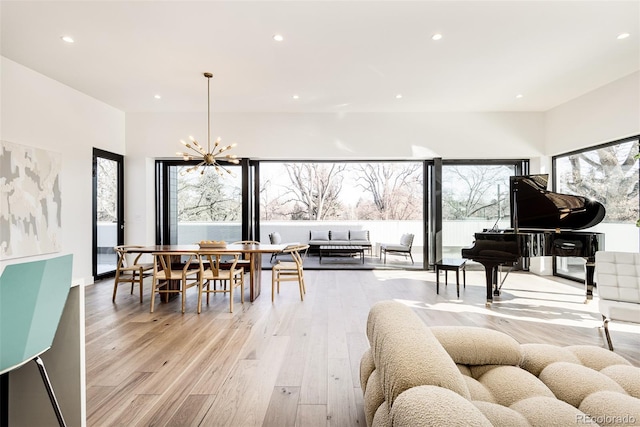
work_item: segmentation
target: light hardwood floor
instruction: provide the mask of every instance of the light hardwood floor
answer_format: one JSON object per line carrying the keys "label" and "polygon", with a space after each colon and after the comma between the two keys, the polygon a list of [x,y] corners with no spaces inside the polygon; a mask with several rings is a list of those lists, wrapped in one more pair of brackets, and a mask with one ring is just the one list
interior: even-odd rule
{"label": "light hardwood floor", "polygon": [[[112,281],[102,281],[86,289],[87,426],[166,426],[365,426],[358,370],[360,357],[369,345],[364,332],[369,307],[377,301],[395,299],[409,305],[429,325],[467,325],[487,327],[508,333],[520,342],[543,342],[562,345],[587,344],[606,347],[596,300],[585,305],[581,286],[559,279],[548,279],[525,273],[511,273],[503,286],[503,295],[488,309],[484,302],[484,274],[480,271],[467,272],[467,285],[457,300],[451,273],[448,286],[444,288],[442,272],[440,295],[435,294],[435,273],[419,271],[306,271],[307,293],[304,303],[300,301],[296,283],[285,283],[272,305],[270,295],[270,272],[264,270],[262,295],[253,303],[240,304],[238,294],[233,314],[228,313],[228,295],[215,295],[200,315],[196,314],[196,288],[189,290],[185,314],[181,315],[179,299],[157,305],[154,313],[149,313],[149,280],[146,284],[144,305],[122,285],[115,304],[111,303]],[[637,326],[612,323],[610,327],[616,352],[640,367],[640,330]]]}

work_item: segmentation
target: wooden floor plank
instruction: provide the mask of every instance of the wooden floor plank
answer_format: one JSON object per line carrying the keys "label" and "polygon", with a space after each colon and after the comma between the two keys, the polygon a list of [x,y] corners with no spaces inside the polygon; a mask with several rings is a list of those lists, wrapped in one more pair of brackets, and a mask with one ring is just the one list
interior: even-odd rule
{"label": "wooden floor plank", "polygon": [[137,393],[131,393],[131,389],[135,389],[137,385],[148,377],[149,373],[139,373],[131,376],[119,386],[112,389],[108,399],[104,399],[101,404],[88,408],[87,415],[87,423],[93,425],[107,425],[115,418],[125,410],[128,405],[129,401],[135,399]]}
{"label": "wooden floor plank", "polygon": [[166,426],[183,426],[198,425],[199,420],[203,418],[206,412],[203,408],[209,408],[213,402],[214,396],[201,394],[200,395],[190,394],[178,408],[176,412],[167,423]]}
{"label": "wooden floor plank", "polygon": [[297,321],[296,326],[291,329],[289,343],[286,352],[287,362],[280,367],[276,381],[276,386],[300,387],[302,384],[302,380],[307,359],[309,358],[311,335],[311,319],[307,318]]}
{"label": "wooden floor plank", "polygon": [[296,421],[296,414],[299,401],[299,387],[278,386],[274,388],[262,426],[265,427],[295,427]]}
{"label": "wooden floor plank", "polygon": [[365,334],[359,333],[348,333],[347,337],[349,360],[351,372],[351,376],[353,381],[353,387],[360,387],[360,381],[359,377],[360,373],[360,361],[363,354],[370,346]]}
{"label": "wooden floor plank", "polygon": [[[148,408],[153,407],[161,397],[157,395],[147,395],[137,394],[129,403],[129,404],[120,411],[117,416],[112,416],[112,421],[107,424],[96,424],[95,425],[124,426],[139,426],[144,425],[142,422],[142,415],[147,413]],[[95,424],[89,424],[87,425],[93,425]]]}
{"label": "wooden floor plank", "polygon": [[205,426],[210,425],[238,426],[261,425],[269,404],[277,375],[277,371],[273,366],[280,366],[285,359],[285,350],[287,345],[288,337],[273,337],[264,349],[255,353],[260,355],[259,359],[240,359],[222,387],[209,411],[200,423]]}
{"label": "wooden floor plank", "polygon": [[[606,348],[597,307],[597,291],[595,300],[584,305],[584,289],[574,282],[524,273],[511,273],[505,282],[501,295],[490,308],[485,306],[484,275],[482,271],[467,271],[467,287],[461,290],[458,298],[451,277],[447,286],[441,282],[440,295],[435,294],[435,276],[433,272],[388,270],[362,271],[305,271],[307,293],[301,302],[295,282],[284,285],[272,304],[270,296],[270,272],[263,271],[263,294],[252,303],[235,304],[233,313],[228,313],[228,296],[215,294],[199,316],[196,312],[196,292],[187,293],[187,313],[181,314],[179,299],[157,305],[156,313],[149,313],[149,286],[145,286],[144,305],[124,288],[119,291],[116,304],[111,302],[112,281],[106,280],[86,288],[87,426],[123,425],[132,426],[167,425],[249,427],[267,425],[325,426],[334,425],[365,425],[359,378],[359,360],[368,345],[365,330],[369,307],[379,300],[397,300],[412,308],[427,325],[462,325],[486,327],[508,333],[520,342],[538,342],[562,345],[587,344]],[[613,322],[609,325],[616,352],[640,367],[640,326]]]}
{"label": "wooden floor plank", "polygon": [[326,405],[310,405],[300,404],[297,410],[296,427],[324,427],[328,426],[327,413]]}
{"label": "wooden floor plank", "polygon": [[353,381],[351,377],[351,370],[348,359],[329,359],[328,368],[327,407],[328,419],[329,425],[338,427],[345,426],[354,426],[358,425],[358,420],[357,407],[355,403]]}

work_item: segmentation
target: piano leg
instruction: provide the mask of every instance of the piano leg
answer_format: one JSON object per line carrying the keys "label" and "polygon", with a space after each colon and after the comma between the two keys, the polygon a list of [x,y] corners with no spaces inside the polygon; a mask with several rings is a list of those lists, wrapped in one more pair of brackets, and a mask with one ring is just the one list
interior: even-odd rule
{"label": "piano leg", "polygon": [[497,283],[497,275],[498,267],[501,263],[490,262],[484,261],[486,262],[481,262],[485,268],[486,282],[486,293],[487,297],[486,306],[490,306],[493,301],[493,296],[499,296],[500,292]]}
{"label": "piano leg", "polygon": [[586,269],[585,282],[586,298],[585,303],[587,303],[593,299],[593,291],[595,283],[594,282],[595,262],[595,258],[590,257],[586,261],[586,265],[585,263]]}

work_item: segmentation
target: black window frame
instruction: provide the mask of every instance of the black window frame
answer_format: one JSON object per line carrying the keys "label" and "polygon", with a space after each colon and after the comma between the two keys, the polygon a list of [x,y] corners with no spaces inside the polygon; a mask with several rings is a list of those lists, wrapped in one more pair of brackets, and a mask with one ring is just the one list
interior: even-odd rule
{"label": "black window frame", "polygon": [[[268,159],[258,160],[245,158],[241,159],[242,173],[242,228],[243,240],[257,240],[260,235],[260,203],[259,199],[260,179],[260,164],[267,163],[393,163],[404,162],[423,163],[423,237],[424,247],[422,268],[426,270],[433,269],[434,264],[441,259],[442,249],[442,167],[452,165],[496,165],[513,166],[517,174],[529,174],[530,159],[459,159],[445,160],[441,158],[427,159]],[[168,244],[169,226],[164,219],[169,217],[168,204],[164,202],[168,196],[168,184],[166,180],[169,166],[196,164],[195,160],[191,162],[176,159],[158,159],[156,163],[156,244]]]}
{"label": "black window frame", "polygon": [[[574,155],[596,150],[637,140],[640,140],[640,133],[639,135],[631,136],[616,140],[587,147],[558,154],[552,156],[552,191],[557,192],[558,185],[557,178],[557,172],[556,167],[558,158],[568,157]],[[552,256],[552,275],[558,277],[576,282],[583,283],[584,280],[576,277],[558,272],[557,263],[558,265],[557,256]],[[638,174],[639,186],[640,184],[640,169],[639,167]],[[639,194],[638,202],[639,212],[640,210],[640,196]],[[640,233],[640,227],[637,232]]]}

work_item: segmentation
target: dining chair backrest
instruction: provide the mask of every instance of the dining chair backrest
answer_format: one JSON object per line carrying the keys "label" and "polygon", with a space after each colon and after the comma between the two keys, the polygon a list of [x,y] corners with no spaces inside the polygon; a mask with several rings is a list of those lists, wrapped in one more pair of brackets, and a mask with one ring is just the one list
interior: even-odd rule
{"label": "dining chair backrest", "polygon": [[304,281],[303,264],[303,255],[306,255],[309,245],[292,244],[287,246],[282,252],[291,256],[293,262],[288,262],[278,261],[272,268],[272,302],[274,302],[274,297],[275,293],[280,291],[280,283],[284,281],[297,281],[299,285],[300,297],[303,302],[306,291],[306,286]]}
{"label": "dining chair backrest", "polygon": [[209,263],[209,268],[212,272],[214,276],[219,276],[222,270],[233,272],[240,267],[236,267],[242,254],[239,252],[224,252],[209,251],[205,252],[200,252],[199,257],[201,275],[205,270],[205,263]]}
{"label": "dining chair backrest", "polygon": [[293,259],[296,264],[300,267],[302,267],[303,261],[307,251],[309,249],[309,245],[292,244],[284,248],[282,252],[285,253],[289,253]]}
{"label": "dining chair backrest", "polygon": [[[156,252],[152,253],[154,260],[154,269],[151,299],[150,312],[154,313],[155,299],[156,292],[161,295],[166,294],[177,293],[181,294],[182,298],[181,308],[183,313],[185,312],[186,294],[186,289],[199,285],[199,269],[190,268],[192,261],[197,260],[198,256],[198,252]],[[179,282],[179,286],[175,287],[171,286],[167,286],[163,289],[158,286],[160,281]],[[183,257],[187,257],[186,263],[181,262]],[[174,260],[176,263],[180,260],[179,266],[173,264]]]}
{"label": "dining chair backrest", "polygon": [[114,247],[114,250],[118,256],[115,276],[114,281],[114,286],[112,302],[115,302],[118,288],[121,283],[129,283],[131,286],[131,293],[133,293],[134,284],[138,284],[141,304],[143,300],[143,284],[144,278],[148,277],[153,269],[153,265],[149,263],[140,263],[139,260],[143,253],[137,250],[144,246],[136,245],[119,245]]}
{"label": "dining chair backrest", "polygon": [[[181,274],[186,273],[192,262],[197,257],[197,253],[181,252],[156,252],[152,254],[156,260],[154,264],[154,274],[158,274],[162,270],[167,278],[172,277],[178,272]],[[174,269],[173,260],[177,258],[181,259],[183,257],[188,257],[186,262],[182,263],[180,268]]]}
{"label": "dining chair backrest", "polygon": [[137,255],[133,252],[130,251],[144,247],[140,245],[119,245],[114,247],[114,251],[115,251],[118,257],[117,268],[120,269],[133,266],[133,265],[137,264],[142,254],[138,252]]}

